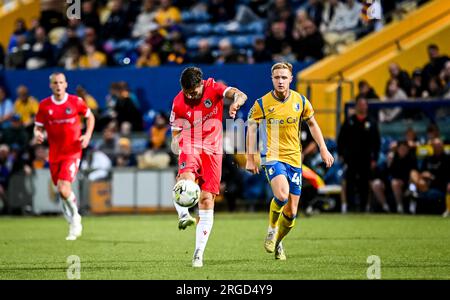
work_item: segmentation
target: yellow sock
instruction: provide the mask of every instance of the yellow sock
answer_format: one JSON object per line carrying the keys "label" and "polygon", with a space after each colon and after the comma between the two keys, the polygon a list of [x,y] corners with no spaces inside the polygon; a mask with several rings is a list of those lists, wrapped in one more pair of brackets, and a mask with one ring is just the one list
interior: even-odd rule
{"label": "yellow sock", "polygon": [[275,228],[277,225],[279,217],[283,207],[287,202],[288,201],[283,202],[279,200],[274,197],[271,202],[270,205],[269,220],[269,224],[271,228]]}
{"label": "yellow sock", "polygon": [[290,231],[295,225],[296,215],[292,218],[288,217],[283,213],[282,212],[280,218],[279,216],[278,227],[278,231],[276,239],[277,244],[283,240],[283,239]]}
{"label": "yellow sock", "polygon": [[446,209],[449,213],[450,211],[450,193],[447,193],[446,196]]}

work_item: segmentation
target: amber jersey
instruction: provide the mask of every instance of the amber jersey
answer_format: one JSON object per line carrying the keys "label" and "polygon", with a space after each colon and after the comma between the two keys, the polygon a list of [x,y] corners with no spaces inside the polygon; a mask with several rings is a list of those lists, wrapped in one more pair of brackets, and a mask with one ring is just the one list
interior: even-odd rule
{"label": "amber jersey", "polygon": [[260,124],[260,139],[262,140],[261,159],[263,165],[276,161],[284,162],[294,167],[301,167],[301,145],[300,134],[301,122],[309,119],[314,116],[314,111],[310,102],[307,98],[293,90],[290,90],[287,99],[278,99],[272,91],[260,98],[256,100],[249,112],[248,119],[255,121]]}

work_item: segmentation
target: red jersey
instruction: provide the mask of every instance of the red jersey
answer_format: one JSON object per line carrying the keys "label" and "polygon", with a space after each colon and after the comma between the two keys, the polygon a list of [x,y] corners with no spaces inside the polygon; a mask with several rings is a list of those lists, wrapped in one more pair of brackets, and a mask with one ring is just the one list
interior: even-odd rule
{"label": "red jersey", "polygon": [[69,159],[77,159],[81,158],[82,148],[80,140],[81,132],[80,115],[88,117],[91,112],[84,101],[76,95],[70,95],[66,93],[62,101],[56,101],[53,95],[42,100],[39,105],[39,109],[35,121],[36,125],[44,127],[47,133],[49,146],[49,162],[54,163]]}
{"label": "red jersey", "polygon": [[180,142],[180,147],[184,153],[189,154],[194,150],[205,150],[217,153],[222,153],[222,130],[223,108],[223,99],[228,86],[217,82],[212,78],[202,81],[204,86],[202,98],[194,103],[189,103],[193,100],[186,99],[182,90],[174,99],[170,119],[172,130],[182,130],[182,136]]}

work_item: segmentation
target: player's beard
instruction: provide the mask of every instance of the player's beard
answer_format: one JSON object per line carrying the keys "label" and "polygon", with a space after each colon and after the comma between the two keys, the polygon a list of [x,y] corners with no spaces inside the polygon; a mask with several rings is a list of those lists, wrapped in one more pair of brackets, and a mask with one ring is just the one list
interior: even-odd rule
{"label": "player's beard", "polygon": [[196,105],[200,104],[201,98],[201,96],[198,96],[200,97],[194,99],[190,99],[186,97],[185,96],[185,101],[188,105],[192,106],[196,106]]}

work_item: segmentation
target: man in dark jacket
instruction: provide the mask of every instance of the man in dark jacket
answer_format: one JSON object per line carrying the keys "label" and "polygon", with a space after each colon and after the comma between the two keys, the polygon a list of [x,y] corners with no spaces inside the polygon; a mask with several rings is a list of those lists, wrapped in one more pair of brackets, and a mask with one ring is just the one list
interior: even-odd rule
{"label": "man in dark jacket", "polygon": [[380,149],[380,136],[377,123],[368,116],[368,103],[366,98],[361,96],[356,99],[355,114],[346,119],[340,131],[338,138],[338,152],[346,167],[345,180],[346,178],[346,191],[347,203],[351,204],[358,204],[355,200],[355,194],[358,193],[359,197],[359,203],[361,211],[366,208],[369,192],[369,183],[371,171],[375,169]]}

